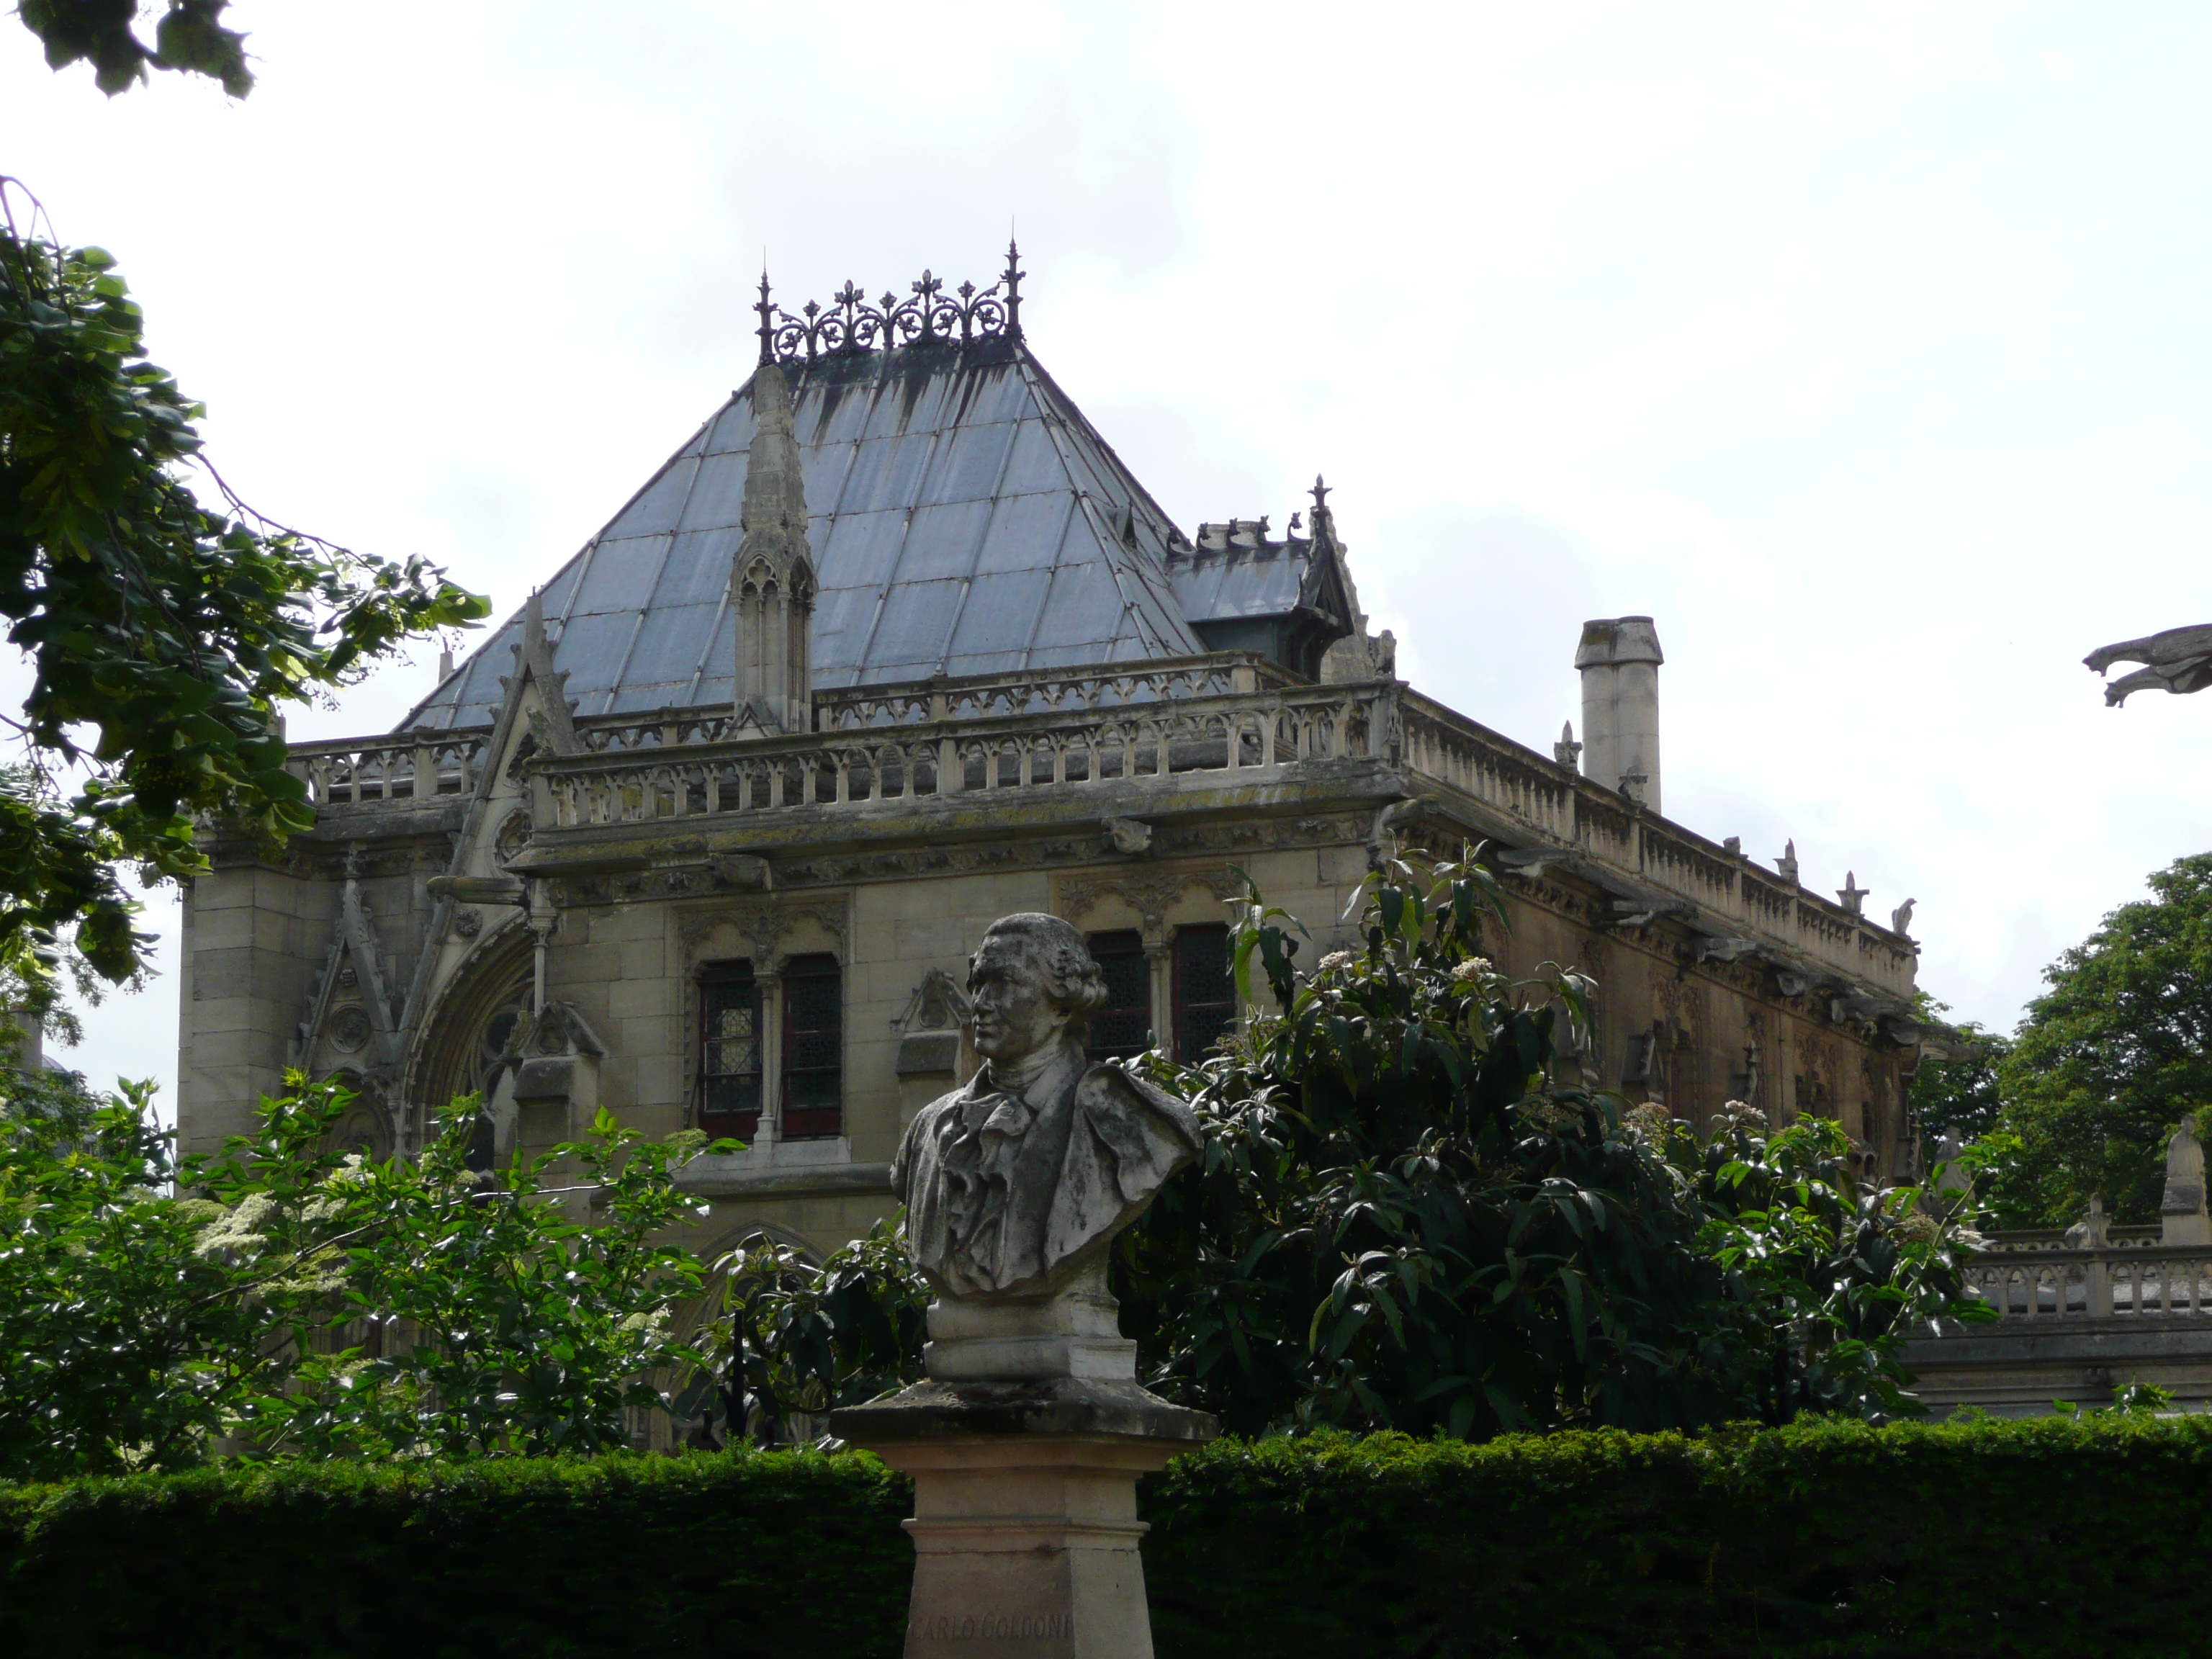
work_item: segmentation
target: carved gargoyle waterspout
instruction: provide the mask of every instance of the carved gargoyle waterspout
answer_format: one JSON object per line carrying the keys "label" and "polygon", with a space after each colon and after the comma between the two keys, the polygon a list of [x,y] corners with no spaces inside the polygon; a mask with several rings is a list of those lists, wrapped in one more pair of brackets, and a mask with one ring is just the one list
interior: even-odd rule
{"label": "carved gargoyle waterspout", "polygon": [[2147,665],[2110,683],[2105,690],[2107,706],[2120,706],[2133,691],[2160,690],[2179,695],[2195,692],[2212,684],[2212,623],[2168,629],[2149,636],[2099,647],[2084,659],[2086,665],[2102,675],[2118,661],[2139,662]]}

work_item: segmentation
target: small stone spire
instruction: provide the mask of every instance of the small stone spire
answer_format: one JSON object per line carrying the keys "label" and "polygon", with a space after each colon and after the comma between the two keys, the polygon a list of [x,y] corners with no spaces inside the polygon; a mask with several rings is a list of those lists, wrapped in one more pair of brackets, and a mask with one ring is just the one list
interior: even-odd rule
{"label": "small stone spire", "polygon": [[1583,745],[1576,739],[1571,720],[1567,720],[1563,725],[1560,738],[1554,747],[1555,762],[1571,771],[1579,772],[1579,759]]}
{"label": "small stone spire", "polygon": [[811,729],[811,627],[817,586],[807,541],[808,514],[789,388],[781,367],[769,359],[758,366],[752,384],[757,428],[749,454],[741,515],[744,537],[732,565],[732,599],[737,618],[735,702],[766,732],[799,732]]}

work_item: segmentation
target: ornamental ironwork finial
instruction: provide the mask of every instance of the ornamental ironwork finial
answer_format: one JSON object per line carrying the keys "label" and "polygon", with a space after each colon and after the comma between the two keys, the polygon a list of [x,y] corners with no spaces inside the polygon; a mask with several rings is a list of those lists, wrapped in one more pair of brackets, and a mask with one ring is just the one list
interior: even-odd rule
{"label": "ornamental ironwork finial", "polygon": [[887,290],[875,304],[849,279],[825,307],[809,301],[797,314],[771,302],[764,274],[760,303],[762,362],[795,362],[918,345],[967,345],[977,340],[1020,338],[1018,251],[1010,240],[1006,268],[1000,281],[981,290],[965,281],[951,292],[929,270],[910,285],[910,297],[903,301]]}

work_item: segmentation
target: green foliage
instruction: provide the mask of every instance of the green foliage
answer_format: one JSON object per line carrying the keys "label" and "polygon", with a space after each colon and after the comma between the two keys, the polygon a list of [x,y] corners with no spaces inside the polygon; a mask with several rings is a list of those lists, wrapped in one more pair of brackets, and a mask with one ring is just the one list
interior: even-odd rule
{"label": "green foliage", "polygon": [[[192,840],[194,819],[212,815],[273,843],[313,823],[304,785],[285,770],[281,708],[346,683],[410,635],[481,618],[489,608],[418,557],[396,562],[356,554],[258,520],[199,461],[198,407],[144,353],[142,319],[109,255],[19,229],[12,181],[0,180],[0,615],[34,669],[20,731],[31,766],[0,773],[0,971],[27,980],[51,979],[66,933],[100,973],[120,980],[137,970],[143,945],[118,866],[176,878],[204,866]],[[210,511],[186,483],[184,468],[199,463],[227,505]],[[69,796],[49,775],[55,766],[88,773]],[[46,8],[63,21],[112,10],[96,5]]]}
{"label": "green foliage", "polygon": [[893,1220],[887,1218],[815,1267],[788,1246],[763,1237],[751,1241],[716,1265],[721,1307],[709,1323],[719,1334],[714,1367],[722,1418],[770,1443],[793,1437],[793,1419],[861,1402],[919,1380],[929,1291],[912,1263]]}
{"label": "green foliage", "polygon": [[[1830,1656],[2164,1659],[2212,1618],[2212,1589],[2198,1567],[2212,1540],[2212,1419],[2131,1415],[1876,1427],[1831,1419],[1694,1437],[1593,1431],[1468,1443],[1387,1435],[1224,1442],[1181,1459],[1140,1489],[1146,1577],[1160,1659],[1470,1659],[1503,1655],[1787,1659]],[[188,1659],[390,1654],[884,1659],[897,1653],[914,1553],[898,1523],[912,1510],[911,1487],[868,1455],[740,1450],[733,1455],[263,1465],[0,1490],[0,1650]]]}
{"label": "green foliage", "polygon": [[[629,1412],[666,1408],[656,1374],[688,1374],[704,1357],[671,1334],[680,1304],[700,1291],[704,1271],[693,1253],[655,1240],[676,1223],[705,1212],[673,1188],[673,1168],[702,1143],[696,1133],[658,1144],[620,1127],[604,1109],[586,1139],[514,1164],[489,1182],[466,1165],[477,1115],[473,1098],[455,1103],[416,1158],[378,1162],[329,1150],[331,1133],[349,1100],[343,1089],[324,1083],[268,1104],[259,1135],[232,1141],[222,1159],[187,1168],[185,1179],[221,1206],[196,1249],[228,1260],[282,1340],[259,1390],[238,1404],[238,1426],[264,1455],[397,1456],[594,1450],[629,1443]],[[557,1168],[574,1180],[555,1187],[547,1176]]]}
{"label": "green foliage", "polygon": [[2050,990],[2033,1002],[2000,1075],[2004,1103],[1996,1127],[2013,1140],[2003,1164],[1977,1177],[1976,1195],[2002,1224],[2066,1225],[2081,1218],[2093,1194],[2101,1195],[2115,1220],[2155,1219],[2162,1186],[2164,1147],[2182,1119],[2212,1102],[2212,854],[2185,858],[2148,878],[2154,897],[2121,906],[2081,945],[2067,951],[2045,974]]}
{"label": "green foliage", "polygon": [[[2,1073],[12,1091],[0,1132],[0,1477],[32,1478],[191,1467],[223,1443],[254,1455],[370,1458],[597,1449],[630,1443],[637,1414],[657,1411],[708,1357],[680,1334],[679,1310],[700,1293],[706,1271],[695,1255],[662,1241],[672,1225],[700,1212],[673,1187],[673,1171],[699,1137],[648,1142],[603,1114],[587,1138],[485,1177],[466,1168],[474,1103],[459,1102],[416,1158],[380,1163],[329,1149],[349,1098],[337,1085],[305,1085],[264,1104],[261,1132],[173,1172],[167,1135],[153,1129],[143,1091],[107,1102],[40,1079]],[[166,1196],[173,1172],[191,1197]]]}
{"label": "green foliage", "polygon": [[1237,939],[1239,974],[1261,965],[1276,1005],[1230,1053],[1194,1070],[1152,1060],[1159,1079],[1192,1099],[1207,1147],[1119,1243],[1114,1284],[1155,1388],[1249,1433],[1292,1425],[1437,1431],[1461,1437],[1596,1423],[1640,1429],[1750,1416],[1778,1422],[1805,1408],[1881,1413],[1910,1408],[1897,1357],[1903,1323],[1945,1310],[1961,1288],[1943,1231],[1916,1216],[1913,1192],[1860,1195],[1839,1128],[1807,1123],[1773,1138],[1739,1127],[1705,1148],[1665,1119],[1624,1126],[1618,1101],[1552,1082],[1557,1022],[1586,1018],[1587,980],[1556,969],[1516,983],[1479,955],[1482,927],[1505,914],[1490,872],[1471,860],[1420,872],[1398,864],[1370,880],[1364,951],[1333,954],[1301,981],[1292,969],[1297,945],[1255,892]]}
{"label": "green foliage", "polygon": [[244,51],[245,36],[221,25],[228,0],[165,0],[150,47],[134,31],[141,0],[19,0],[17,12],[25,26],[41,40],[48,66],[58,70],[79,61],[91,62],[99,89],[112,96],[145,79],[149,68],[196,73],[217,80],[232,97],[246,97],[253,83]]}
{"label": "green foliage", "polygon": [[71,1076],[0,1069],[0,1474],[52,1478],[193,1462],[222,1425],[226,1404],[255,1364],[262,1322],[232,1291],[235,1275],[195,1251],[207,1208],[167,1200],[171,1139],[153,1121],[150,1085],[128,1085],[121,1097],[95,1099]]}
{"label": "green foliage", "polygon": [[[1862,1192],[1838,1125],[1731,1125],[1705,1144],[1663,1113],[1550,1084],[1554,1022],[1583,1016],[1587,981],[1557,971],[1516,984],[1474,952],[1486,919],[1503,920],[1490,874],[1471,860],[1419,874],[1400,865],[1370,883],[1366,951],[1331,956],[1301,981],[1283,918],[1253,894],[1236,936],[1239,974],[1261,969],[1281,1012],[1255,1018],[1230,1053],[1194,1069],[1148,1057],[1153,1077],[1192,1101],[1206,1148],[1115,1246],[1112,1283],[1152,1389],[1251,1433],[1291,1426],[1389,1427],[1470,1437],[1573,1425],[1692,1425],[1741,1417],[1780,1422],[1807,1410],[1881,1417],[1917,1410],[1900,1359],[1904,1334],[1917,1320],[1982,1314],[1963,1294],[1954,1231],[1922,1212],[1917,1188]],[[862,1399],[918,1376],[926,1289],[888,1224],[819,1269],[765,1242],[731,1259],[734,1334],[722,1352],[723,1415],[773,1439],[798,1415]]]}
{"label": "green foliage", "polygon": [[1754,1352],[1767,1366],[1747,1365],[1742,1378],[1761,1420],[1779,1423],[1804,1410],[1883,1419],[1917,1413],[1899,1357],[1908,1333],[1936,1319],[1986,1323],[1996,1313],[1967,1293],[1955,1230],[1932,1218],[1917,1186],[1868,1191],[1851,1174],[1852,1146],[1838,1123],[1809,1119],[1768,1136],[1741,1121],[1722,1127],[1702,1148],[1678,1129],[1670,1134],[1670,1153],[1693,1170],[1698,1196],[1709,1218],[1698,1245],[1727,1273],[1735,1302],[1757,1312],[1769,1340]]}
{"label": "green foliage", "polygon": [[1956,1036],[1944,1039],[1958,1057],[1942,1060],[1923,1058],[1914,1075],[1908,1099],[1926,1144],[1932,1149],[1946,1136],[1955,1134],[1963,1146],[1988,1132],[1996,1122],[2001,1106],[1999,1073],[2012,1048],[2011,1039],[1972,1021],[1948,1022],[1950,1007],[1923,991],[1915,992],[1916,1015],[1923,1024],[1942,1024]]}

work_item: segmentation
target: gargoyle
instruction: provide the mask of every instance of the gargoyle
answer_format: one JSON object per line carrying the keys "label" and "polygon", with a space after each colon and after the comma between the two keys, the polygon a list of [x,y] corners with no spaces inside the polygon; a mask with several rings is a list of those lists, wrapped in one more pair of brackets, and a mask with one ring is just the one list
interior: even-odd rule
{"label": "gargoyle", "polygon": [[2193,693],[2212,684],[2212,624],[2171,629],[2147,637],[2100,647],[2084,659],[2086,665],[2102,675],[2120,660],[2139,662],[2148,665],[2109,684],[2105,690],[2107,706],[2119,706],[2132,692],[2160,689],[2178,695]]}

